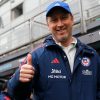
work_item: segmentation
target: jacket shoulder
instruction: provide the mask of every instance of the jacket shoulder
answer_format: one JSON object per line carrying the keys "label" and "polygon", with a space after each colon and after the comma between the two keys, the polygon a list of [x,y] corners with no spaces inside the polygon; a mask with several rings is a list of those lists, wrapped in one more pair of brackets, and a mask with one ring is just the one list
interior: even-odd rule
{"label": "jacket shoulder", "polygon": [[85,50],[90,52],[96,56],[98,56],[98,54],[96,50],[92,47],[86,44],[82,43],[82,45],[83,45]]}
{"label": "jacket shoulder", "polygon": [[92,47],[82,42],[78,39],[78,45],[81,46],[83,47],[81,48],[83,48],[85,52],[96,55],[98,55],[97,51]]}
{"label": "jacket shoulder", "polygon": [[36,56],[40,57],[44,51],[45,47],[45,43],[43,43],[41,44],[35,48],[31,51],[32,56],[36,55]]}

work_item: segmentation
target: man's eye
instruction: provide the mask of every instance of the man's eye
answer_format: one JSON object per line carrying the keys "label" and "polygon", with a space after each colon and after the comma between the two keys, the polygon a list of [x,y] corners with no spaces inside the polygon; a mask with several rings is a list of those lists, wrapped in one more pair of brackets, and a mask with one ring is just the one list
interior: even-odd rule
{"label": "man's eye", "polygon": [[69,17],[67,16],[63,16],[62,19],[67,19]]}
{"label": "man's eye", "polygon": [[58,20],[56,19],[51,19],[51,22],[56,22]]}

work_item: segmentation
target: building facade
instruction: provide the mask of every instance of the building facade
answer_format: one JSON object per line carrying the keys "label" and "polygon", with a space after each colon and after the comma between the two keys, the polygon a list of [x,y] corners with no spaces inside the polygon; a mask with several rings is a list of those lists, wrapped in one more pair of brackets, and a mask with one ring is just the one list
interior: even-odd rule
{"label": "building facade", "polygon": [[[45,10],[48,4],[56,0],[0,0],[0,77],[3,78],[7,78],[14,73],[20,62],[21,62],[28,52],[29,52],[42,42],[44,40],[45,36],[49,35],[50,33],[47,27],[46,22],[45,14]],[[91,46],[96,49],[99,54],[100,54],[100,0],[61,0],[64,2],[68,2],[71,8],[72,12],[74,16],[74,22],[73,31],[73,35],[77,37],[83,42]]]}

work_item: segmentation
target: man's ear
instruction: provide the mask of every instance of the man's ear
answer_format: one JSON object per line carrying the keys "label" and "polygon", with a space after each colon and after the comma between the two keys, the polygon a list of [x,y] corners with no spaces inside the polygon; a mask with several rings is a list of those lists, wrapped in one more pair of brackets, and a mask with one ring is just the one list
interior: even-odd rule
{"label": "man's ear", "polygon": [[46,17],[46,22],[48,27],[48,17]]}
{"label": "man's ear", "polygon": [[72,25],[74,25],[74,19],[73,15],[71,15]]}

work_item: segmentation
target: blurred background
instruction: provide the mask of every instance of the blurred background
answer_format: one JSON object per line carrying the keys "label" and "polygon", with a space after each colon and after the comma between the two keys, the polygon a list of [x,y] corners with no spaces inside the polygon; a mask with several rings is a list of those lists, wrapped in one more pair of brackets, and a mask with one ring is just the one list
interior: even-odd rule
{"label": "blurred background", "polygon": [[[50,33],[47,26],[46,21],[45,14],[45,10],[48,5],[49,4],[56,0],[0,0],[0,79],[2,83],[7,81],[19,66],[19,63],[21,63],[27,54],[29,52],[37,46],[41,44],[45,37],[49,35]],[[74,18],[73,35],[78,38],[83,42],[93,47],[99,54],[100,56],[100,0],[62,0],[60,1],[67,2],[71,8]]]}

